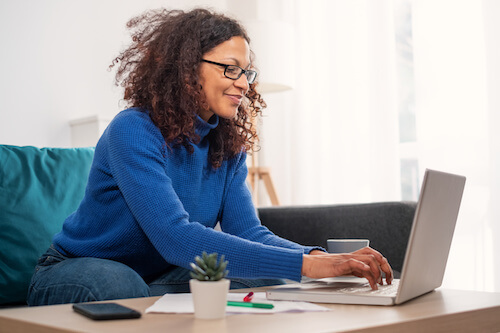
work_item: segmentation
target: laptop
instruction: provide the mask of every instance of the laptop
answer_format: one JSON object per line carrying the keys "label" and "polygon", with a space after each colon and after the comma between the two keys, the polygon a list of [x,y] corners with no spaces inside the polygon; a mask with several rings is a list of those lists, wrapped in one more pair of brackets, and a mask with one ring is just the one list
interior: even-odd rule
{"label": "laptop", "polygon": [[319,279],[299,284],[282,285],[267,291],[266,295],[269,300],[285,300],[327,303],[376,305],[393,305],[402,303],[432,291],[441,286],[443,278],[465,184],[465,177],[434,170],[426,169],[408,243],[400,279],[394,279],[392,285],[385,284],[376,291],[372,291],[366,279],[354,277],[346,277]]}

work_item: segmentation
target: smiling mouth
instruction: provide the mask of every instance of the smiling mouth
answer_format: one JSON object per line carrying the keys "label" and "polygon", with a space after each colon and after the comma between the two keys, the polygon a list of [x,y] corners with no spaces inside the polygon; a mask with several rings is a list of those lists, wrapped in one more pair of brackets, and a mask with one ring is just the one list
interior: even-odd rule
{"label": "smiling mouth", "polygon": [[238,95],[227,95],[230,100],[235,104],[238,105],[240,104],[242,100],[242,96]]}

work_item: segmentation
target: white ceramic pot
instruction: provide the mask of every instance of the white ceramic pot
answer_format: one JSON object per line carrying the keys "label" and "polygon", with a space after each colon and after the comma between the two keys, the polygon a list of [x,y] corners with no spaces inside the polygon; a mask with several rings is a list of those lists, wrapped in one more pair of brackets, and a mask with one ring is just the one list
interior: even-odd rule
{"label": "white ceramic pot", "polygon": [[192,294],[194,307],[194,312],[195,318],[204,319],[217,319],[225,317],[227,301],[227,296],[230,284],[230,280],[224,279],[217,281],[201,281],[194,279],[190,279],[190,289]]}

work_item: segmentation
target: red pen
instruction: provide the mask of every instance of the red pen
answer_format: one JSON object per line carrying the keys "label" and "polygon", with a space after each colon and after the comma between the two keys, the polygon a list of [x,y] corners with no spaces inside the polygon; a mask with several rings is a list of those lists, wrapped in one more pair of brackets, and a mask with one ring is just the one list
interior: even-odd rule
{"label": "red pen", "polygon": [[254,294],[255,293],[251,292],[245,296],[243,300],[245,302],[251,302],[253,298]]}

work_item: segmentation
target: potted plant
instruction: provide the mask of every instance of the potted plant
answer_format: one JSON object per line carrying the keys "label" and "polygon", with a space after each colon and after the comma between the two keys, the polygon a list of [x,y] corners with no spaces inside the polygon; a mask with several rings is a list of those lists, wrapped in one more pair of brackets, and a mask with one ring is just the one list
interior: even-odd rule
{"label": "potted plant", "polygon": [[204,251],[201,256],[195,256],[195,263],[191,263],[192,272],[190,274],[192,278],[190,281],[190,289],[192,294],[194,307],[194,313],[196,318],[205,319],[212,319],[223,318],[225,315],[227,300],[227,294],[229,290],[230,281],[225,278],[229,272],[226,269],[228,262],[224,260],[224,255],[221,256],[219,261],[217,253],[208,254]]}

